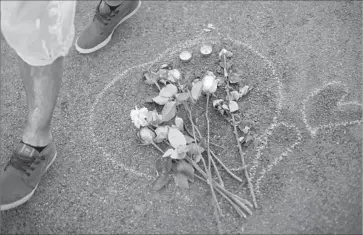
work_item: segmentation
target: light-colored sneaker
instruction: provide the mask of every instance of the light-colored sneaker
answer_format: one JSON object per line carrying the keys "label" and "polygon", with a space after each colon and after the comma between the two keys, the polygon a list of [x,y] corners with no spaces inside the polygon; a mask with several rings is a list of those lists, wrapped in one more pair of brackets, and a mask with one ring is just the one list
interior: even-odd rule
{"label": "light-colored sneaker", "polygon": [[1,199],[0,210],[2,211],[11,209],[19,206],[28,201],[34,193],[41,179],[56,158],[57,153],[55,144],[52,142],[43,149],[40,153],[35,149],[23,143],[19,143],[10,160],[7,164],[4,170],[0,175]]}
{"label": "light-colored sneaker", "polygon": [[93,20],[87,25],[80,35],[76,40],[75,46],[78,52],[85,54],[91,53],[96,51],[108,44],[111,39],[115,29],[123,22],[129,18],[137,12],[141,5],[141,0],[126,0],[122,2],[123,3],[113,10],[102,0],[101,0],[97,7]]}

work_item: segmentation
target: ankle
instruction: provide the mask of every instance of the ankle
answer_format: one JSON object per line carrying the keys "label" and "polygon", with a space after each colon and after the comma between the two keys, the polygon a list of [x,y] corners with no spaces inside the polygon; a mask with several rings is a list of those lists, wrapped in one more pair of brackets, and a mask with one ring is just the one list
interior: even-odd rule
{"label": "ankle", "polygon": [[22,141],[27,144],[33,146],[37,147],[41,147],[46,146],[53,141],[52,135],[50,131],[46,131],[40,132],[41,131],[33,132],[25,131],[22,137]]}
{"label": "ankle", "polygon": [[117,6],[121,5],[124,0],[105,0],[105,3],[110,6]]}

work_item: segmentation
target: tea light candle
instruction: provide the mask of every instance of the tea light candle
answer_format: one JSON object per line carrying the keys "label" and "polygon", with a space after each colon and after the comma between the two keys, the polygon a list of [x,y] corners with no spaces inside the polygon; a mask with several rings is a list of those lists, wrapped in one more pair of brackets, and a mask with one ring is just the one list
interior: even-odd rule
{"label": "tea light candle", "polygon": [[212,46],[208,45],[203,45],[200,49],[201,54],[206,57],[207,56],[211,55],[212,51]]}
{"label": "tea light candle", "polygon": [[192,54],[188,51],[185,51],[181,52],[179,56],[180,58],[183,62],[187,62],[191,60],[192,56]]}

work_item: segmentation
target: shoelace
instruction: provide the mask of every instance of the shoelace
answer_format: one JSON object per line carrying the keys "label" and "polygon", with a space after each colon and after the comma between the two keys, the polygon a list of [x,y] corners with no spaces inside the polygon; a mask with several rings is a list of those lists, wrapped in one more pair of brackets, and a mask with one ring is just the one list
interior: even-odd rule
{"label": "shoelace", "polygon": [[113,17],[119,12],[118,10],[114,11],[110,10],[112,11],[108,14],[104,14],[99,11],[99,6],[98,6],[95,14],[94,19],[96,18],[105,25],[108,25],[109,22],[112,18]]}
{"label": "shoelace", "polygon": [[30,175],[29,171],[33,171],[35,168],[31,166],[34,162],[34,164],[39,164],[42,160],[46,160],[44,156],[31,157],[21,156],[15,154],[14,153],[5,169],[10,165],[11,166],[15,168],[29,176]]}

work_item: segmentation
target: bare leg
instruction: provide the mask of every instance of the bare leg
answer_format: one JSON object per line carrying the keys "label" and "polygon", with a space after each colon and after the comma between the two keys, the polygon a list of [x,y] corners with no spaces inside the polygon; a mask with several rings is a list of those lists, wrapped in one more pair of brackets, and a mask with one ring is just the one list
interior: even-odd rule
{"label": "bare leg", "polygon": [[108,4],[106,5],[113,6],[117,6],[121,4],[124,0],[106,0],[104,1]]}
{"label": "bare leg", "polygon": [[19,62],[21,74],[26,93],[28,109],[28,115],[25,129],[22,138],[23,142],[33,146],[46,146],[52,141],[51,126],[51,120],[61,84],[64,65],[64,57],[57,58],[52,64],[45,66],[32,66],[24,62],[19,56]]}

